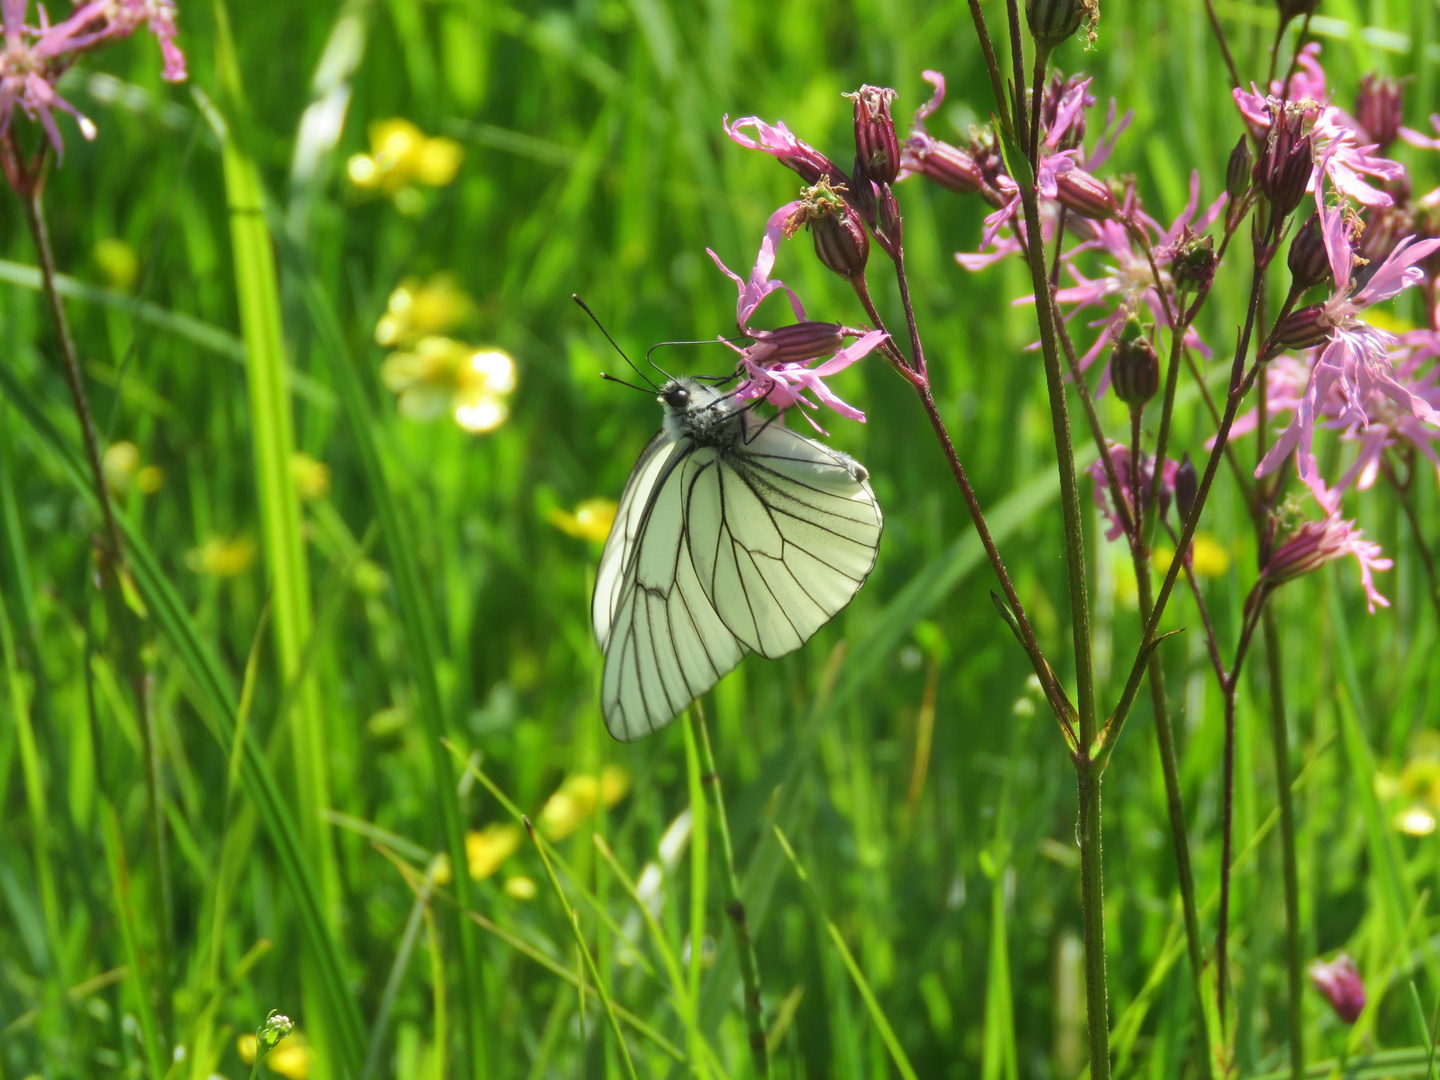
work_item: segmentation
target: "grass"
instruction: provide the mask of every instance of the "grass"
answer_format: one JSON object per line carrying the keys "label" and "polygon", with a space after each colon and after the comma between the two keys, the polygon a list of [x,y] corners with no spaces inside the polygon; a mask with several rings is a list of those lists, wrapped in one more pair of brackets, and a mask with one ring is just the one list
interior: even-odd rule
{"label": "grass", "polygon": [[[740,901],[753,941],[774,1077],[1075,1077],[1085,1064],[1075,787],[1023,655],[994,614],[985,559],[907,390],[880,364],[860,364],[836,385],[869,419],[828,425],[869,471],[887,521],[878,568],[850,608],[793,657],[747,661],[703,702],[709,735],[684,721],[634,745],[604,736],[587,607],[599,546],[552,523],[590,497],[615,497],[660,417],[654,401],[597,379],[615,358],[568,297],[579,292],[629,353],[725,332],[734,294],[704,253],[744,267],[773,208],[795,195],[792,176],[723,137],[721,114],[778,119],[840,160],[851,139],[845,91],[866,82],[896,86],[903,116],[928,95],[920,70],[944,70],[951,92],[931,131],[954,140],[989,114],[990,91],[964,3],[528,3],[349,1],[339,5],[235,5],[180,8],[192,87],[162,85],[156,48],[144,34],[85,61],[61,88],[100,128],[90,144],[63,118],[67,154],[45,191],[64,298],[104,445],[133,444],[139,465],[112,482],[143,620],[151,716],[136,716],[91,560],[98,515],[19,203],[8,194],[0,263],[0,798],[0,1077],[246,1077],[240,1042],[274,1008],[296,1020],[307,1052],[267,1060],[324,1079],[757,1076],[730,904]],[[1275,599],[1287,679],[1304,957],[1355,955],[1372,1003],[1351,1030],[1307,987],[1303,1008],[1307,1076],[1427,1076],[1439,981],[1436,842],[1396,831],[1397,815],[1437,799],[1437,617],[1408,525],[1394,504],[1371,492],[1354,509],[1398,565],[1379,582],[1394,606],[1370,617],[1348,566],[1285,587]],[[969,275],[950,256],[976,247],[985,207],[911,182],[902,188],[909,269],[940,404],[1047,655],[1068,656],[1065,576],[1045,391],[1019,263]],[[1196,1077],[1208,1021],[1195,1010],[1153,729],[1143,716],[1117,746],[1104,789],[1111,1046],[1119,1077]],[[1159,218],[1179,211],[1193,167],[1212,198],[1239,128],[1201,0],[1162,5],[1109,0],[1094,51],[1066,44],[1055,59],[1137,114],[1116,152]],[[1264,664],[1252,662],[1238,694],[1233,1034],[1239,1076],[1288,1077],[1284,909]],[[440,272],[472,300],[451,336],[513,355],[519,378],[505,423],[484,435],[400,415],[375,330],[401,280]],[[1176,598],[1162,644],[1205,936],[1214,935],[1223,715],[1189,597]],[[1410,76],[1408,121],[1419,128],[1437,87],[1436,7],[1420,0],[1326,0],[1316,27],[1340,104],[1369,69]],[[393,197],[351,184],[346,161],[370,150],[369,125],[400,116],[465,152],[453,181]],[[1136,642],[1135,590],[1126,552],[1098,543],[1091,578],[1098,698],[1114,701]],[[1202,584],[1222,639],[1236,632],[1256,550],[1242,503],[1222,490],[1201,526],[1229,560]],[[818,318],[858,321],[851,296],[799,241],[782,249],[777,270]],[[1259,73],[1275,25],[1269,5],[1216,3],[1243,73]],[[1223,274],[1200,334],[1225,342],[1243,313],[1245,280]],[[665,369],[717,373],[730,362],[719,348],[677,344],[654,354]],[[1194,455],[1211,429],[1184,380],[1173,441]],[[145,784],[146,730],[154,730],[168,859],[161,860]],[[525,815],[537,838],[490,857],[482,839]],[[1433,548],[1440,535],[1440,498],[1422,470],[1417,513]],[[1406,150],[1418,192],[1440,180],[1440,158]],[[893,316],[899,300],[874,278],[877,305]],[[1118,434],[1124,416],[1105,398],[1100,413]],[[706,784],[711,746],[725,801]]]}

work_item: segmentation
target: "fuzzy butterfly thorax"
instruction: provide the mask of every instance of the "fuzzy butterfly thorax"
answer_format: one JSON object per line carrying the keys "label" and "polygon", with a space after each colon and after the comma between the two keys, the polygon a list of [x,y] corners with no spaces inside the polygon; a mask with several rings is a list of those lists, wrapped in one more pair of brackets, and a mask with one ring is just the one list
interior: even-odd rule
{"label": "fuzzy butterfly thorax", "polygon": [[738,445],[745,436],[747,411],[740,408],[733,394],[722,393],[697,379],[681,377],[669,380],[661,389],[658,399],[665,407],[665,431],[670,434],[687,437],[698,446],[726,450]]}

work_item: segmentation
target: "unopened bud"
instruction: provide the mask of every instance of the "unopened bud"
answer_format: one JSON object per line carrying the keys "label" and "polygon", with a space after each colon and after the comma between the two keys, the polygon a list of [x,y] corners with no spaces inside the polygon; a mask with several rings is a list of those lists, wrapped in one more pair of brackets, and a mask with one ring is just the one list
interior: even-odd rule
{"label": "unopened bud", "polygon": [[1110,366],[1112,384],[1119,399],[1133,408],[1142,406],[1158,391],[1160,372],[1158,356],[1152,342],[1137,320],[1132,318],[1113,349]]}
{"label": "unopened bud", "polygon": [[1337,1015],[1344,1023],[1353,1025],[1362,1013],[1366,1002],[1364,985],[1354,961],[1348,955],[1341,953],[1331,963],[1315,962],[1307,969],[1313,984],[1327,999]]}
{"label": "unopened bud", "polygon": [[1082,169],[1073,168],[1056,175],[1056,197],[1059,202],[1073,212],[1085,217],[1101,220],[1111,219],[1118,213],[1118,207],[1114,195],[1107,184]]}
{"label": "unopened bud", "polygon": [[1269,101],[1272,123],[1265,149],[1255,164],[1254,182],[1270,203],[1278,220],[1287,217],[1301,201],[1309,185],[1313,168],[1313,150],[1311,137],[1303,132],[1304,110],[1271,97]]}
{"label": "unopened bud", "polygon": [[1382,77],[1372,73],[1361,78],[1356,107],[1356,120],[1378,147],[1380,154],[1384,155],[1395,140],[1403,123],[1403,95],[1401,82],[1392,77]]}
{"label": "unopened bud", "polygon": [[1037,44],[1043,48],[1052,49],[1072,36],[1084,22],[1092,26],[1098,19],[1098,0],[1026,0],[1025,8],[1027,21],[1032,35]]}
{"label": "unopened bud", "polygon": [[757,363],[771,364],[802,363],[835,353],[843,346],[843,327],[839,324],[807,320],[770,330],[756,330],[749,332],[756,344],[748,350],[749,358]]}
{"label": "unopened bud", "polygon": [[871,228],[875,227],[877,215],[876,185],[864,174],[861,159],[857,156],[853,172],[853,177],[847,189],[846,200],[859,214],[864,222]]}
{"label": "unopened bud", "polygon": [[922,175],[942,187],[960,194],[972,194],[985,188],[985,179],[974,157],[965,151],[936,139],[923,132],[915,131],[902,149],[901,158],[902,168],[909,172]]}
{"label": "unopened bud", "polygon": [[1196,469],[1186,451],[1176,472],[1174,484],[1176,506],[1182,524],[1188,519],[1198,493],[1198,479]]}
{"label": "unopened bud", "polygon": [[869,238],[858,214],[851,207],[846,207],[811,220],[809,224],[817,257],[829,269],[845,279],[853,281],[863,275],[869,252]]}
{"label": "unopened bud", "polygon": [[1278,9],[1282,28],[1292,20],[1296,18],[1311,14],[1318,6],[1319,0],[1275,0]]}
{"label": "unopened bud", "polygon": [[1238,204],[1249,190],[1253,165],[1253,155],[1248,137],[1241,136],[1231,153],[1227,163],[1225,189],[1232,205]]}
{"label": "unopened bud", "polygon": [[900,163],[899,143],[891,113],[891,104],[897,95],[893,89],[864,85],[858,91],[844,95],[854,103],[854,132],[857,155],[857,172],[882,185],[893,183],[897,176]]}
{"label": "unopened bud", "polygon": [[876,238],[884,249],[893,257],[898,256],[902,241],[902,220],[897,200],[889,184],[879,186],[876,215]]}
{"label": "unopened bud", "polygon": [[1283,349],[1302,349],[1321,344],[1329,340],[1334,328],[1324,316],[1324,304],[1317,304],[1291,313],[1274,332],[1267,351],[1274,352]]}
{"label": "unopened bud", "polygon": [[1207,292],[1213,283],[1217,261],[1212,237],[1208,236],[1197,238],[1190,238],[1175,255],[1170,269],[1177,290],[1200,293]]}
{"label": "unopened bud", "polygon": [[1313,213],[1301,227],[1291,242],[1286,262],[1292,276],[1292,290],[1297,297],[1312,287],[1331,276],[1329,257],[1321,231],[1318,215]]}
{"label": "unopened bud", "polygon": [[257,1060],[264,1057],[281,1041],[292,1033],[294,1029],[293,1021],[288,1017],[272,1009],[264,1022],[256,1029],[256,1050]]}

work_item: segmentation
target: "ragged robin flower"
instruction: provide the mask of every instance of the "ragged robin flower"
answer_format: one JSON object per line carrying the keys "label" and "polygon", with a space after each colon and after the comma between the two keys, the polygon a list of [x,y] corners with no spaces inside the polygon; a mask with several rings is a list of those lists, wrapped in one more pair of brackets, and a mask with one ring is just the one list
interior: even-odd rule
{"label": "ragged robin flower", "polygon": [[4,0],[0,5],[0,19],[3,23],[4,46],[0,53],[0,153],[9,179],[16,184],[25,168],[15,151],[14,120],[16,110],[40,124],[57,155],[63,156],[63,140],[54,116],[56,109],[73,116],[86,140],[96,137],[95,125],[55,91],[60,78],[82,55],[114,39],[126,37],[145,24],[161,44],[165,80],[178,83],[186,78],[185,58],[175,44],[176,28],[174,0],[94,0],[76,5],[68,19],[50,24],[44,7],[37,4],[38,26],[27,23],[30,0]]}
{"label": "ragged robin flower", "polygon": [[1389,607],[1389,601],[1376,590],[1372,572],[1388,570],[1394,565],[1391,559],[1382,556],[1380,545],[1366,540],[1353,521],[1340,518],[1337,496],[1332,496],[1321,504],[1328,511],[1324,520],[1304,522],[1270,555],[1262,570],[1255,589],[1265,591],[1312,572],[1326,563],[1352,555],[1358,563],[1369,610],[1373,615],[1376,605]]}
{"label": "ragged robin flower", "polygon": [[1348,955],[1341,953],[1328,963],[1317,960],[1307,970],[1316,989],[1326,997],[1338,1018],[1348,1025],[1353,1025],[1362,1013],[1366,1003],[1366,995],[1363,983],[1355,963]]}
{"label": "ragged robin flower", "polygon": [[381,366],[381,377],[388,389],[397,394],[399,413],[413,420],[431,420],[448,411],[457,424],[469,432],[486,432],[501,426],[509,416],[508,399],[516,387],[515,364],[508,354],[496,349],[477,349],[449,338],[431,336],[420,339],[411,350],[389,354]]}

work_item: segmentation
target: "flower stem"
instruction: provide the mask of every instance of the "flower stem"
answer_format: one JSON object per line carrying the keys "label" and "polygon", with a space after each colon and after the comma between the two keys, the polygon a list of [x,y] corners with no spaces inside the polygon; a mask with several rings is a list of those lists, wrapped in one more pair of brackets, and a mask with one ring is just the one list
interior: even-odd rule
{"label": "flower stem", "polygon": [[1286,916],[1289,1035],[1293,1078],[1299,1080],[1304,1074],[1304,1034],[1302,1025],[1303,961],[1301,953],[1299,895],[1296,849],[1296,833],[1290,769],[1286,715],[1283,694],[1283,670],[1280,635],[1273,612],[1267,604],[1261,615],[1267,663],[1271,712],[1271,729],[1279,804]]}
{"label": "flower stem", "polygon": [[156,996],[160,1029],[169,1037],[171,1013],[168,958],[172,907],[158,745],[150,696],[150,683],[140,652],[143,630],[141,619],[125,594],[124,583],[128,579],[123,538],[105,479],[100,446],[71,330],[56,285],[58,275],[43,205],[42,160],[33,167],[31,181],[19,194],[35,248],[47,310],[55,332],[62,370],[81,429],[82,440],[104,526],[99,540],[102,581],[111,632],[119,650],[119,663],[130,684],[138,723],[142,732],[148,820],[159,886],[152,890],[155,937],[154,971],[150,975]]}
{"label": "flower stem", "polygon": [[740,890],[720,778],[717,770],[703,707],[698,699],[693,704],[693,721],[698,734],[703,784],[709,789],[720,840],[724,869],[721,881],[726,911],[734,931],[744,994],[744,1007],[749,1045],[756,1076],[766,1078],[772,1075],[763,1018],[760,979],[755,951]]}

